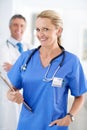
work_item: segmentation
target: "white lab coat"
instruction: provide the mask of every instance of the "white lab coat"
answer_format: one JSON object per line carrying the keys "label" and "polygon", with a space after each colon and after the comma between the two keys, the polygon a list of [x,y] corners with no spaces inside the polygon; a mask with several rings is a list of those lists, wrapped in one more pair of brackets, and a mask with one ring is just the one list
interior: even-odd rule
{"label": "white lab coat", "polygon": [[[0,79],[0,130],[16,130],[18,120],[21,107],[21,106],[15,103],[10,102],[7,98],[6,95],[6,94],[8,90],[8,88],[6,84]],[[8,80],[7,78],[7,74],[4,70],[2,66],[4,62],[8,62],[12,64],[14,64],[17,59],[20,55],[20,53],[16,47],[15,48],[12,44],[8,44],[8,46],[6,42],[5,44],[1,44],[0,47],[0,70],[5,78]]]}

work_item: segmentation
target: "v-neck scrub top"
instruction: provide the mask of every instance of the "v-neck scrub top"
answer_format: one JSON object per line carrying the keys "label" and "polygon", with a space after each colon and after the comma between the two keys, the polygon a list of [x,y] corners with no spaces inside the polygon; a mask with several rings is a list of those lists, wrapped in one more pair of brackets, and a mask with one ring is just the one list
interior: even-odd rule
{"label": "v-neck scrub top", "polygon": [[[65,51],[65,57],[64,62],[60,69],[58,71],[55,76],[56,77],[60,79],[63,79],[63,83],[61,86],[55,85],[52,86],[52,81],[47,82],[43,80],[48,68],[48,66],[44,67],[43,66],[41,62],[39,51],[38,49],[33,56],[31,58],[28,64],[26,71],[21,70],[21,66],[26,63],[27,58],[28,58],[32,51],[33,50],[28,50],[30,51],[23,52],[22,54],[17,61],[13,66],[11,70],[8,72],[8,76],[13,86],[14,86],[18,89],[22,89],[23,87],[23,95],[24,99],[29,106],[31,107],[32,111],[32,112],[29,111],[23,103],[22,108],[20,115],[18,126],[17,130],[68,130],[68,126],[59,126],[55,125],[51,127],[49,125],[51,122],[57,119],[62,118],[67,114],[68,94],[69,89],[71,93],[71,95],[75,96],[79,96],[86,92],[87,90],[86,82],[82,67],[78,58],[73,54],[69,52]],[[61,61],[63,57],[63,54],[59,56],[52,61],[50,69],[47,76],[48,78],[52,77],[54,73]]]}

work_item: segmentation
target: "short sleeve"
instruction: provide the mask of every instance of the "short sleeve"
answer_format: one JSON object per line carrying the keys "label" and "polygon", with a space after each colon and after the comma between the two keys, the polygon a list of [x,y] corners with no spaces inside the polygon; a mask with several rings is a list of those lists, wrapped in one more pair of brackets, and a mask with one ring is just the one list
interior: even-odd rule
{"label": "short sleeve", "polygon": [[22,84],[21,71],[21,67],[25,62],[28,56],[28,53],[26,52],[24,52],[18,59],[12,67],[11,69],[7,74],[8,77],[12,85],[18,89],[21,89],[22,88]]}
{"label": "short sleeve", "polygon": [[71,77],[70,80],[69,85],[71,92],[71,94],[75,96],[79,96],[86,92],[87,92],[87,87],[86,78],[84,74],[82,66],[78,58],[76,58],[73,65],[72,70],[71,76],[69,77]]}

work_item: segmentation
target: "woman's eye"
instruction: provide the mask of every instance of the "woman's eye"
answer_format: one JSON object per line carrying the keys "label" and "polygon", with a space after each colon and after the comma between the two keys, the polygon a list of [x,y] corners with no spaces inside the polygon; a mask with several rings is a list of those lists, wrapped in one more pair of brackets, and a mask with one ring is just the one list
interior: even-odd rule
{"label": "woman's eye", "polygon": [[44,28],[44,31],[48,31],[49,29],[48,28]]}
{"label": "woman's eye", "polygon": [[44,28],[42,29],[36,28],[36,32],[40,32],[41,31],[45,32],[49,30],[48,28]]}

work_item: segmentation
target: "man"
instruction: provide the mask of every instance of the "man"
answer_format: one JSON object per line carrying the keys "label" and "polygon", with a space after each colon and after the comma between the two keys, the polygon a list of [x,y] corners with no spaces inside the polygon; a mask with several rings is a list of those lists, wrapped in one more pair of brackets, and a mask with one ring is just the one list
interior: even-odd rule
{"label": "man", "polygon": [[[7,80],[7,75],[6,77],[7,72],[11,69],[12,66],[23,51],[28,49],[27,45],[23,44],[22,41],[24,39],[22,39],[24,32],[26,28],[26,20],[22,15],[18,14],[13,16],[12,16],[11,20],[10,18],[9,27],[11,35],[10,38],[7,39],[5,43],[6,44],[1,44],[0,47],[0,71],[4,76]],[[17,121],[19,116],[20,106],[16,105],[18,104],[14,104],[10,102],[9,102],[6,96],[6,93],[8,89],[7,85],[0,79],[0,130],[16,130]]]}

